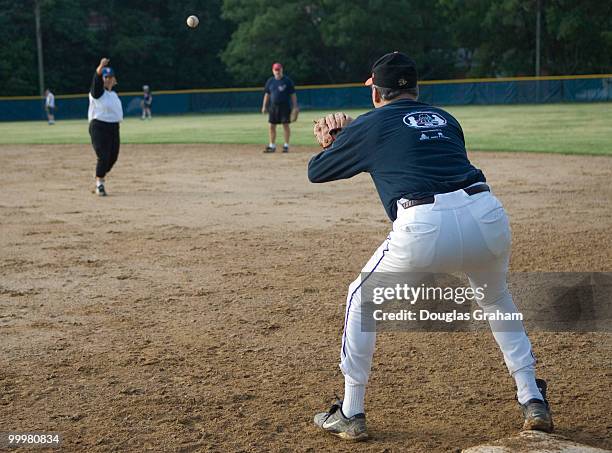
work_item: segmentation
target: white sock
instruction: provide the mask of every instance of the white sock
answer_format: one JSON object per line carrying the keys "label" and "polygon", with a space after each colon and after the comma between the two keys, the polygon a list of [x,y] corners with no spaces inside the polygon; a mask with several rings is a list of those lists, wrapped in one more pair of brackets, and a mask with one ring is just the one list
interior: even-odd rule
{"label": "white sock", "polygon": [[533,367],[526,367],[514,373],[513,376],[515,380],[517,388],[517,398],[520,404],[524,404],[531,399],[538,399],[542,400],[544,399],[536,384],[535,377],[535,371]]}
{"label": "white sock", "polygon": [[288,148],[289,146],[289,144],[285,142],[284,145],[285,148]]}
{"label": "white sock", "polygon": [[349,418],[360,413],[364,413],[365,391],[365,385],[351,384],[345,381],[345,385],[344,398],[342,406],[342,413]]}
{"label": "white sock", "polygon": [[276,144],[274,143],[270,143],[269,146],[271,148],[276,148]]}
{"label": "white sock", "polygon": [[101,187],[99,186],[104,185],[104,180],[96,180],[96,187]]}

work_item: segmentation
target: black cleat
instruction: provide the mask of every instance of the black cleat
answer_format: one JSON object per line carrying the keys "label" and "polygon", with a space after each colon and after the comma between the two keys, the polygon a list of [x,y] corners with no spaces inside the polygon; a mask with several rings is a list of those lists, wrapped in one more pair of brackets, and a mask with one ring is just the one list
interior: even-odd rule
{"label": "black cleat", "polygon": [[277,148],[268,146],[264,149],[263,153],[273,153],[277,150],[275,149]]}
{"label": "black cleat", "polygon": [[552,432],[554,427],[552,417],[546,395],[547,385],[545,381],[540,379],[536,379],[536,383],[544,399],[544,401],[537,399],[530,400],[525,404],[520,404],[524,418],[524,422],[522,430],[535,430],[550,433]]}
{"label": "black cleat", "polygon": [[289,147],[288,145],[284,145],[283,147],[283,151],[281,152],[285,153],[288,153],[289,151]]}
{"label": "black cleat", "polygon": [[98,196],[107,196],[104,185],[100,185],[96,187],[96,191],[95,191]]}

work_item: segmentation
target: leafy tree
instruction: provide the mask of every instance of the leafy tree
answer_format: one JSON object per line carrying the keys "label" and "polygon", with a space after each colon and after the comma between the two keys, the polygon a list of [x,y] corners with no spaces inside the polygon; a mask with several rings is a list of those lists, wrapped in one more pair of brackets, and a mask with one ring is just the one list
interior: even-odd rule
{"label": "leafy tree", "polygon": [[96,3],[92,1],[68,0],[40,0],[41,8],[41,28],[43,43],[43,54],[45,73],[45,85],[56,92],[63,93],[82,93],[88,90],[93,70],[100,58],[96,53],[95,49],[98,39],[96,30],[89,27],[89,8]]}
{"label": "leafy tree", "polygon": [[[154,89],[166,89],[219,87],[231,85],[219,55],[229,36],[228,26],[220,17],[220,1],[193,0],[189,2],[174,0],[151,0],[147,1],[115,1],[109,23],[110,31],[110,38],[105,52],[113,58],[112,64],[116,66],[121,79],[122,89],[139,90],[143,84],[149,84]],[[190,14],[198,15],[201,24],[195,29],[189,29],[184,22]]]}
{"label": "leafy tree", "polygon": [[608,73],[612,72],[612,3],[608,1],[586,0],[576,1],[564,0],[545,2],[544,14],[546,31],[546,38],[544,50],[544,68],[549,72],[555,74],[569,74]]}
{"label": "leafy tree", "polygon": [[[46,84],[60,94],[86,92],[93,70],[102,56],[108,56],[117,71],[121,91],[136,91],[147,83],[153,90],[260,85],[269,76],[271,62],[281,61],[295,81],[302,84],[356,82],[368,77],[371,65],[376,58],[389,51],[402,50],[417,60],[421,80],[472,76],[502,76],[533,75],[535,59],[535,26],[538,0],[354,0],[348,3],[332,0],[89,0],[40,0]],[[540,0],[542,16],[541,65],[543,74],[610,73],[612,66],[612,3],[599,0]],[[0,0],[0,95],[37,95],[38,87],[34,0]],[[190,13],[200,17],[200,26],[193,31],[184,24]]]}
{"label": "leafy tree", "polygon": [[327,13],[321,23],[321,30],[324,43],[336,50],[346,68],[340,78],[351,81],[360,80],[370,72],[370,66],[377,58],[386,53],[397,50],[403,51],[416,60],[421,78],[427,79],[447,76],[452,73],[453,59],[450,38],[446,32],[445,19],[436,1],[424,2],[416,0],[359,0],[350,3],[324,0],[323,7]]}
{"label": "leafy tree", "polygon": [[[535,56],[537,0],[466,0],[460,1],[442,0],[441,4],[448,19],[449,30],[452,34],[455,47],[462,50],[462,55],[467,57],[463,62],[468,76],[503,76],[534,75]],[[542,74],[578,74],[611,72],[612,66],[609,56],[612,52],[612,3],[595,0],[541,0],[541,58]]]}
{"label": "leafy tree", "polygon": [[0,40],[2,44],[0,48],[0,95],[6,96],[11,95],[37,95],[38,85],[34,15],[29,5],[9,0],[0,0]]}
{"label": "leafy tree", "polygon": [[274,0],[270,1],[260,0],[225,0],[223,4],[223,17],[237,25],[228,45],[222,55],[222,59],[238,83],[245,85],[261,85],[265,79],[271,75],[270,65],[275,61],[281,61],[295,80],[301,82],[332,81],[327,69],[324,65],[326,49],[321,40],[318,25],[312,16],[313,6],[306,0]]}
{"label": "leafy tree", "polygon": [[301,83],[342,82],[354,82],[367,76],[374,60],[385,53],[395,50],[402,50],[415,57],[425,78],[435,75],[451,74],[454,62],[449,56],[450,38],[445,34],[443,24],[444,19],[437,9],[417,0],[357,0],[349,3],[329,0],[308,0],[278,1],[224,0],[223,13],[225,18],[237,24],[237,28],[222,57],[237,80],[243,83],[259,82],[270,74],[269,64],[276,59],[282,61],[294,75],[295,80]]}
{"label": "leafy tree", "polygon": [[[140,90],[143,84],[150,84],[154,90],[217,86],[228,86],[232,84],[219,55],[230,35],[229,24],[220,18],[221,0],[194,0],[190,1],[168,0],[107,0],[103,2],[91,0],[41,0],[41,23],[46,84],[58,93],[83,93],[88,89],[94,69],[102,56],[110,57],[112,66],[116,68],[121,91]],[[38,82],[33,0],[22,1],[0,0],[0,37],[5,44],[0,48],[0,93],[4,95],[38,95]],[[200,17],[200,26],[194,30],[188,29],[184,21],[191,13]]]}

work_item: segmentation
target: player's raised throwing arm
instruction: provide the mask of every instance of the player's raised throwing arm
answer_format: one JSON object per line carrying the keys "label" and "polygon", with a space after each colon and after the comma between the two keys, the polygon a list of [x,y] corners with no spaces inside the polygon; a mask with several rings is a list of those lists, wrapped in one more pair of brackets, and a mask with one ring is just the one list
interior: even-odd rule
{"label": "player's raised throwing arm", "polygon": [[97,68],[93,77],[90,92],[93,98],[97,99],[101,97],[104,93],[104,85],[102,75],[102,71],[104,67],[108,66],[110,60],[107,58],[102,58]]}

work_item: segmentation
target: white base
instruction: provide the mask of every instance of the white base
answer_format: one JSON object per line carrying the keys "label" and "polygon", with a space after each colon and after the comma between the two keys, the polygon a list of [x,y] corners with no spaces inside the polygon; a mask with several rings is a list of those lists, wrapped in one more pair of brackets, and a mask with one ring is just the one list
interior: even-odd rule
{"label": "white base", "polygon": [[461,450],[463,453],[604,453],[610,451],[577,443],[561,436],[535,431],[524,431],[515,436],[494,441],[489,444],[480,445]]}

